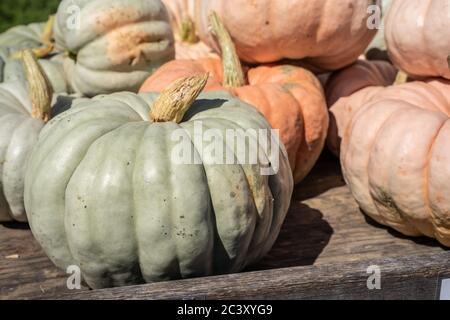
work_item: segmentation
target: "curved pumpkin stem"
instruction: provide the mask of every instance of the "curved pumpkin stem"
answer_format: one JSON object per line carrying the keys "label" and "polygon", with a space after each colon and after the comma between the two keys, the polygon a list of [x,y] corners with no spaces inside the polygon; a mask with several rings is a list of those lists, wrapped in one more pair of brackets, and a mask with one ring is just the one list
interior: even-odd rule
{"label": "curved pumpkin stem", "polygon": [[[55,21],[55,15],[50,15],[42,33],[41,40],[43,46],[36,48],[30,49],[38,59],[47,57],[54,50],[53,37],[53,29]],[[22,59],[22,53],[23,52],[19,51],[12,54],[11,57],[13,59]]]}
{"label": "curved pumpkin stem", "polygon": [[214,34],[221,48],[222,55],[223,73],[223,87],[240,87],[245,85],[245,78],[241,63],[237,54],[235,46],[229,33],[216,12],[212,12],[209,16],[209,21],[212,29],[212,33]]}
{"label": "curved pumpkin stem", "polygon": [[155,101],[150,112],[150,120],[153,122],[171,122],[180,123],[182,120],[185,114],[195,101],[206,85],[209,75],[207,74],[204,74],[183,78],[176,81],[163,91],[162,91],[160,95]]}
{"label": "curved pumpkin stem", "polygon": [[40,119],[45,122],[49,121],[50,118],[53,89],[34,53],[29,48],[21,52],[22,61],[29,87],[29,92],[32,105],[32,112],[31,114],[33,118]]}
{"label": "curved pumpkin stem", "polygon": [[44,45],[53,45],[53,30],[55,22],[55,15],[50,15],[46,24],[42,35],[41,40]]}
{"label": "curved pumpkin stem", "polygon": [[194,44],[198,42],[198,38],[196,34],[196,28],[194,23],[190,17],[189,16],[185,16],[182,21],[180,27],[180,35],[181,41],[186,42],[192,44]]}

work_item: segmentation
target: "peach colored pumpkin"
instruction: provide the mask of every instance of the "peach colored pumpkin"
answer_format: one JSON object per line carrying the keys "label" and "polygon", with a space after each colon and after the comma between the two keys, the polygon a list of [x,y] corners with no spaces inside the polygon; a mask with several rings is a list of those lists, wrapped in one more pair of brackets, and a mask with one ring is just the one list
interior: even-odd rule
{"label": "peach colored pumpkin", "polygon": [[326,94],[330,115],[330,124],[328,132],[327,141],[328,148],[338,157],[342,135],[348,123],[354,114],[365,102],[371,98],[384,87],[392,84],[396,78],[397,70],[390,63],[382,61],[374,61],[358,60],[355,64],[335,73],[329,78],[325,87]]}
{"label": "peach colored pumpkin", "polygon": [[[280,130],[280,138],[286,148],[296,183],[300,182],[310,171],[319,157],[325,142],[328,125],[328,114],[323,90],[319,81],[309,70],[290,65],[269,65],[246,69],[245,82],[243,77],[240,84],[233,84],[237,77],[235,73],[243,72],[228,34],[226,34],[228,40],[226,45],[220,40],[222,46],[227,46],[223,60],[210,58],[191,60],[176,60],[166,63],[153,75],[147,79],[141,87],[140,92],[147,92],[160,91],[175,80],[184,77],[199,74],[209,73],[210,76],[205,90],[226,90],[248,103],[256,107],[267,119],[273,128]],[[229,65],[236,64],[228,69]]]}
{"label": "peach colored pumpkin", "polygon": [[361,55],[374,37],[377,30],[367,28],[367,21],[369,17],[368,6],[375,4],[381,5],[380,0],[261,0],[254,1],[243,0],[201,0],[196,3],[198,7],[194,9],[199,37],[209,45],[215,47],[215,42],[209,33],[208,23],[208,16],[211,11],[217,11],[234,40],[239,56],[243,61],[251,63],[268,63],[286,59],[305,59],[308,63],[326,70],[335,70],[351,64]]}
{"label": "peach colored pumpkin", "polygon": [[345,132],[341,146],[341,162],[345,178],[355,198],[364,212],[381,224],[389,226],[406,235],[413,236],[420,236],[424,235],[438,239],[445,247],[450,245],[450,82],[442,79],[423,82],[413,82],[381,89],[356,112]]}
{"label": "peach colored pumpkin", "polygon": [[450,56],[450,0],[395,0],[392,4],[385,21],[385,38],[389,55],[394,64],[400,69],[404,71],[413,77],[419,78],[424,77],[443,77],[450,80],[450,68],[448,60]]}
{"label": "peach colored pumpkin", "polygon": [[176,59],[195,59],[205,57],[218,57],[218,55],[207,45],[203,42],[199,40],[196,31],[194,22],[195,16],[194,10],[198,6],[199,0],[163,0],[164,3],[169,13],[171,25],[174,33],[175,41],[175,45]]}

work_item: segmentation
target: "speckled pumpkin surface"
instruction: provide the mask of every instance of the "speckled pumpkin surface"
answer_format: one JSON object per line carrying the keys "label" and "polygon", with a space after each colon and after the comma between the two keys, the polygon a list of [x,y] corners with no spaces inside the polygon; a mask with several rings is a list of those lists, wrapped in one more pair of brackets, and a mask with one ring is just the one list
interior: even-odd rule
{"label": "speckled pumpkin surface", "polygon": [[[73,92],[81,93],[85,96],[92,96],[120,91],[137,91],[141,83],[157,68],[165,62],[174,58],[175,53],[173,36],[167,12],[164,6],[160,0],[63,0],[58,9],[54,31],[57,49],[70,52],[70,57],[66,57],[64,63],[65,71]],[[80,11],[75,13],[69,10],[71,6],[77,6]]]}
{"label": "speckled pumpkin surface", "polygon": [[[259,144],[249,144],[248,154],[260,151],[261,160],[254,164],[233,164],[225,165],[206,162],[199,164],[177,164],[171,160],[171,154],[177,143],[171,137],[176,130],[181,130],[196,150],[207,140],[192,139],[195,122],[201,121],[206,128],[214,128],[225,135],[225,130],[270,129],[269,124],[257,110],[224,92],[213,92],[200,95],[181,122],[153,122],[149,120],[150,109],[158,95],[123,93],[97,97],[54,118],[41,132],[37,146],[32,154],[26,177],[26,209],[33,233],[53,262],[62,269],[72,264],[80,266],[84,278],[91,287],[98,288],[236,272],[262,257],[273,245],[289,206],[293,183],[288,160],[283,147],[279,146],[279,170],[275,175],[263,176],[260,170],[263,163],[277,163],[272,155],[261,151]],[[219,143],[236,155],[237,149],[223,139]],[[203,155],[195,150],[194,158],[204,160]]]}

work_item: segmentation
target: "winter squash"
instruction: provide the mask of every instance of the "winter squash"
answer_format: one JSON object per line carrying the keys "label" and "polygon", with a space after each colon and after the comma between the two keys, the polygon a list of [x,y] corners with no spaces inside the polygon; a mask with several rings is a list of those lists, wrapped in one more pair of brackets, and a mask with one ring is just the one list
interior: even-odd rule
{"label": "winter squash", "polygon": [[[26,82],[26,75],[21,60],[17,56],[22,51],[17,48],[13,47],[0,47],[0,82]],[[51,85],[55,93],[65,93],[69,92],[69,88],[65,72],[63,66],[63,55],[59,54],[51,54],[38,60]]]}
{"label": "winter squash", "polygon": [[328,132],[327,141],[328,148],[338,157],[342,135],[353,116],[362,106],[382,89],[382,88],[393,84],[397,75],[397,70],[390,63],[382,61],[373,61],[359,60],[354,64],[333,74],[329,79],[325,87],[326,94],[330,115],[330,124]]}
{"label": "winter squash", "polygon": [[335,70],[346,66],[356,61],[359,55],[363,53],[375,35],[377,30],[367,28],[367,22],[369,18],[368,7],[374,4],[380,4],[380,0],[318,0],[314,1],[308,0],[260,0],[256,1],[238,0],[200,0],[196,9],[196,24],[200,39],[217,50],[219,49],[209,31],[209,24],[208,17],[211,11],[217,11],[235,43],[239,57],[244,61],[250,63],[270,63],[285,59],[303,59],[312,65],[325,70]]}
{"label": "winter squash", "polygon": [[431,77],[442,77],[450,80],[450,68],[448,60],[450,56],[450,21],[449,17],[450,7],[450,0],[421,0],[399,1],[394,0],[386,18],[385,37],[389,55],[393,63],[399,68],[411,76],[416,78]]}
{"label": "winter squash", "polygon": [[25,165],[28,157],[37,140],[38,134],[50,116],[63,111],[70,106],[72,98],[59,96],[52,105],[51,101],[53,90],[35,57],[31,50],[23,51],[23,61],[29,84],[29,90],[26,83],[18,80],[10,82],[0,83],[0,222],[13,220],[26,221],[23,200]]}
{"label": "winter squash", "polygon": [[[197,123],[220,133],[215,142],[237,156],[237,147],[223,138],[226,130],[270,130],[269,124],[255,109],[225,92],[205,93],[197,97],[207,80],[206,74],[176,81],[160,95],[150,94],[117,93],[94,98],[54,118],[41,133],[38,144],[31,156],[26,176],[25,202],[30,225],[34,235],[54,263],[64,269],[69,265],[78,265],[88,285],[93,288],[110,287],[239,271],[265,254],[275,241],[289,206],[293,185],[289,164],[282,145],[275,146],[277,155],[266,151],[258,141],[246,150],[246,156],[261,151],[257,163],[248,164],[237,162],[223,165],[218,152],[210,153],[197,151],[210,144],[203,134],[194,138]],[[188,163],[177,161],[179,138],[183,141],[182,146],[188,148]],[[263,175],[261,169],[278,163],[278,169],[274,175]],[[250,142],[256,137],[249,135]]]}
{"label": "winter squash", "polygon": [[[72,91],[88,97],[120,91],[137,91],[144,80],[160,65],[174,58],[174,40],[166,9],[160,0],[105,0],[83,1],[63,0],[58,8],[54,30],[56,45],[58,49],[69,53],[64,61],[64,66]],[[76,12],[68,10],[75,5],[80,9]]]}
{"label": "winter squash", "polygon": [[0,34],[0,46],[16,47],[21,49],[26,48],[36,48],[42,46],[42,35],[44,31],[46,23],[32,23],[28,25],[21,25],[13,27]]}
{"label": "winter squash", "polygon": [[194,21],[195,13],[194,11],[198,0],[162,0],[168,10],[170,18],[171,25],[174,32],[176,59],[194,59],[206,57],[218,57],[218,55],[207,45],[198,38]]}
{"label": "winter squash", "polygon": [[382,4],[381,10],[377,14],[381,13],[381,23],[375,37],[366,50],[366,56],[368,60],[382,60],[389,61],[389,56],[388,58],[386,43],[384,39],[385,19],[390,6],[393,0],[382,0],[381,4]]}
{"label": "winter squash", "polygon": [[50,16],[47,23],[37,23],[26,26],[20,26],[14,27],[0,35],[0,82],[8,82],[13,81],[26,82],[26,77],[20,57],[22,49],[30,48],[39,59],[40,64],[48,78],[52,86],[55,93],[65,93],[69,92],[67,81],[63,66],[63,56],[54,50],[52,29],[54,24],[54,16]]}
{"label": "winter squash", "polygon": [[296,183],[300,182],[309,172],[317,160],[324,146],[328,125],[328,114],[323,90],[317,78],[310,72],[305,69],[289,65],[264,65],[246,70],[242,68],[229,35],[216,14],[211,14],[212,27],[222,48],[223,58],[219,59],[175,60],[164,65],[145,81],[139,92],[158,92],[177,78],[208,72],[211,75],[205,90],[226,90],[242,100],[254,106],[266,117],[273,128],[280,130],[280,138],[286,147]]}
{"label": "winter squash", "polygon": [[450,246],[450,104],[450,81],[437,79],[424,82],[413,82],[381,89],[370,101],[366,102],[354,116],[344,134],[341,146],[341,162],[345,178],[355,198],[365,213],[380,223],[391,227],[408,236],[426,236],[435,238],[445,246]]}

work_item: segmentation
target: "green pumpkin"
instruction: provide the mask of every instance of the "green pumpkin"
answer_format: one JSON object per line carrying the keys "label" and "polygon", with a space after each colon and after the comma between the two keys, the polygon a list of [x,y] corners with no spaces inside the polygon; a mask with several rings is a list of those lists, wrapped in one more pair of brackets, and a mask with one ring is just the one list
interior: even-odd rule
{"label": "green pumpkin", "polygon": [[121,91],[128,91],[137,92],[141,84],[162,64],[174,58],[175,53],[173,36],[168,15],[164,6],[160,0],[63,0],[58,8],[54,30],[56,46],[60,51],[70,52],[70,57],[66,57],[65,70],[73,92],[77,92],[90,97],[100,94],[106,94]]}
{"label": "green pumpkin", "polygon": [[19,80],[1,83],[0,88],[0,222],[15,220],[22,222],[26,221],[26,217],[23,200],[25,167],[29,155],[38,138],[39,133],[51,114],[57,114],[65,110],[72,104],[72,97],[56,96],[50,107],[51,87],[48,83],[32,53],[29,51],[23,55],[27,62],[30,79],[30,88],[33,92],[31,98],[26,82]]}
{"label": "green pumpkin", "polygon": [[26,82],[25,72],[19,57],[20,50],[29,48],[35,50],[35,54],[40,58],[39,61],[52,86],[55,93],[62,93],[69,92],[69,88],[65,73],[63,66],[63,54],[54,51],[52,41],[52,32],[55,18],[51,16],[47,23],[36,23],[25,26],[18,26],[10,29],[0,35],[0,82],[19,81]]}
{"label": "green pumpkin", "polygon": [[[190,139],[188,144],[198,150],[200,141],[194,139],[194,124],[200,120],[206,128],[214,128],[223,133],[228,129],[270,129],[268,122],[256,109],[224,92],[204,93],[195,100],[196,95],[206,83],[206,77],[193,77],[183,82],[179,82],[161,95],[121,93],[97,97],[54,118],[42,131],[38,143],[31,156],[26,175],[25,203],[31,228],[35,237],[53,262],[64,269],[71,265],[79,266],[88,285],[93,288],[98,288],[236,272],[265,255],[274,243],[288,209],[293,188],[293,180],[284,146],[277,144],[277,159],[263,150],[259,143],[247,151],[247,155],[260,151],[261,157],[257,164],[216,164],[209,162],[198,164],[178,164],[172,160],[171,155],[176,145],[172,135],[180,130]],[[269,176],[262,175],[260,170],[262,166],[279,162],[277,174]],[[220,139],[219,144],[237,155],[237,149]],[[195,101],[183,118],[185,100]],[[167,112],[160,112],[161,101],[166,101]],[[154,114],[170,114],[162,119]],[[196,160],[201,158],[200,153],[195,153]]]}
{"label": "green pumpkin", "polygon": [[[11,56],[18,53],[21,49],[13,47],[0,47],[0,82],[26,82],[26,77],[21,60],[17,58],[12,58]],[[70,90],[63,65],[63,54],[52,54],[45,58],[38,60],[48,78],[55,93],[65,93],[70,91]]]}
{"label": "green pumpkin", "polygon": [[13,27],[0,34],[0,46],[16,47],[20,49],[40,47],[42,44],[42,35],[44,31],[46,24],[44,23],[32,23],[28,25],[21,25]]}

